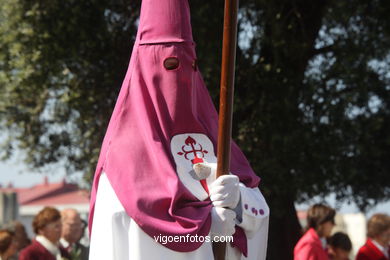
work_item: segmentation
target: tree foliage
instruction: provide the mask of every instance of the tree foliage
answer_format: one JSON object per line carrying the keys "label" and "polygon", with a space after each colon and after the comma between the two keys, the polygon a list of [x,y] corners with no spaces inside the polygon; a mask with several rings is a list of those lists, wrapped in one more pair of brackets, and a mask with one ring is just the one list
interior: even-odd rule
{"label": "tree foliage", "polygon": [[8,158],[17,146],[27,152],[25,161],[36,169],[59,162],[67,167],[69,172],[84,171],[90,177],[96,162],[105,128],[117,96],[127,65],[136,30],[137,6],[133,3],[108,2],[96,0],[86,1],[45,1],[1,0],[0,84],[1,88],[0,97],[1,101],[0,112],[2,116],[1,127],[9,129],[6,141],[3,145],[3,157]]}
{"label": "tree foliage", "polygon": [[[249,0],[240,2],[239,25],[239,46],[237,50],[236,90],[234,114],[234,137],[247,155],[256,171],[262,178],[262,186],[272,209],[269,259],[290,259],[293,245],[299,236],[299,226],[295,216],[294,203],[334,193],[339,200],[355,201],[362,209],[390,197],[390,143],[389,96],[390,2],[377,0],[367,1],[360,0],[342,1],[320,0],[271,1]],[[90,177],[95,165],[103,135],[126,69],[135,35],[139,8],[139,1],[111,1],[91,0],[45,1],[1,0],[0,22],[0,127],[7,132],[8,138],[3,144],[3,157],[8,158],[17,147],[26,151],[26,161],[34,167],[42,167],[50,163],[64,162],[70,171],[80,170]],[[192,21],[200,68],[213,96],[217,102],[220,69],[223,9],[223,1],[191,1]]]}

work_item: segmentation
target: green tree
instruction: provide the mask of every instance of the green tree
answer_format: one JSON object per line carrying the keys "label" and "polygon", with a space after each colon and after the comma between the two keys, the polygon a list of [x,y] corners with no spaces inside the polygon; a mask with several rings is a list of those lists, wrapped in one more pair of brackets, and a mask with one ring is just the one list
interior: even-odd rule
{"label": "green tree", "polygon": [[41,168],[49,164],[55,164],[59,162],[67,167],[69,172],[84,171],[89,179],[96,164],[101,142],[122,81],[125,73],[136,31],[137,5],[133,3],[128,4],[95,0],[87,1],[45,1],[1,0],[0,82],[1,90],[0,99],[1,129],[8,129],[6,139],[2,151],[3,158],[9,158],[16,147],[26,152],[26,162],[34,168]]}
{"label": "green tree", "polygon": [[[240,2],[239,25],[239,46],[237,53],[236,88],[233,135],[249,158],[255,170],[262,178],[261,186],[271,207],[271,221],[268,259],[291,259],[293,247],[300,235],[300,227],[296,217],[294,202],[302,202],[316,196],[325,196],[334,192],[339,200],[354,201],[363,209],[390,197],[390,160],[389,82],[390,2],[377,0],[367,1],[360,0],[342,1],[321,0],[317,1],[299,0],[292,1],[282,0],[275,1],[249,0]],[[139,5],[135,2],[90,0],[47,1],[0,0],[1,7],[0,18],[0,126],[9,138],[3,144],[3,157],[9,157],[16,147],[25,151],[27,163],[38,168],[51,163],[64,162],[71,171],[82,170],[89,179],[94,169],[103,135],[126,69],[135,35]],[[192,21],[200,67],[206,82],[216,102],[219,84],[223,10],[223,1],[191,1]]]}

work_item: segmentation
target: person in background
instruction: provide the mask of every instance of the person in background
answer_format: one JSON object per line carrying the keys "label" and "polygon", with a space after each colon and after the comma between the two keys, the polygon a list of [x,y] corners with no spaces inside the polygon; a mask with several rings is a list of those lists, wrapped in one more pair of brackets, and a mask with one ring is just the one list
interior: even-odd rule
{"label": "person in background", "polygon": [[66,249],[74,260],[88,260],[88,248],[78,242],[83,237],[85,227],[85,223],[81,219],[79,213],[74,209],[65,209],[61,212],[62,228],[62,232],[60,242],[62,247]]}
{"label": "person in background", "polygon": [[360,248],[358,253],[355,260],[386,260],[390,259],[389,253],[390,233],[390,216],[383,214],[375,214],[368,220],[367,227],[367,236],[368,238],[365,244]]}
{"label": "person in background", "polygon": [[19,221],[14,221],[10,224],[12,224],[15,235],[15,238],[18,244],[18,251],[20,251],[26,247],[30,244],[31,244],[31,241],[28,236],[25,228],[23,224]]}
{"label": "person in background", "polygon": [[26,247],[30,244],[31,244],[31,240],[28,237],[26,230],[24,226],[20,221],[14,220],[7,224],[6,227],[9,230],[14,233],[14,239],[17,245],[17,252],[11,258],[10,256],[10,260],[17,260],[19,255],[20,251]]}
{"label": "person in background", "polygon": [[10,231],[5,229],[1,229],[3,230],[0,230],[0,260],[7,260],[17,252],[17,244],[14,238],[14,234]]}
{"label": "person in background", "polygon": [[58,260],[71,259],[69,253],[63,248],[59,245],[59,241],[61,236],[61,231],[62,225],[61,220],[61,216],[60,212],[56,209],[51,207],[46,207],[38,213],[34,218],[33,223],[33,230],[37,235],[30,245],[25,248],[21,251],[19,256],[19,260]]}
{"label": "person in background", "polygon": [[349,255],[352,249],[352,243],[350,239],[347,234],[340,232],[338,232],[334,234],[328,239],[328,251],[329,259],[332,260],[349,260]]}
{"label": "person in background", "polygon": [[326,240],[330,235],[333,227],[335,223],[334,220],[336,214],[335,210],[325,205],[321,204],[315,204],[308,210],[307,215],[307,225],[308,230],[298,242],[294,249],[294,260],[329,260],[328,255],[326,251],[327,246],[326,244]]}

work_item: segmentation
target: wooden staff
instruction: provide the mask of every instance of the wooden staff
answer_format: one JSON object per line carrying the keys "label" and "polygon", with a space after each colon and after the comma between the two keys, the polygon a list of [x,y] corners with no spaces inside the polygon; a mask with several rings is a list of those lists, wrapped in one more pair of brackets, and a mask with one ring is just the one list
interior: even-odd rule
{"label": "wooden staff", "polygon": [[[237,38],[237,26],[238,0],[225,0],[224,19],[223,41],[221,75],[220,94],[219,119],[218,141],[217,152],[217,170],[216,177],[223,175],[229,174],[231,144],[232,120],[234,89],[235,62]],[[225,258],[226,243],[213,243],[214,260],[224,260]]]}

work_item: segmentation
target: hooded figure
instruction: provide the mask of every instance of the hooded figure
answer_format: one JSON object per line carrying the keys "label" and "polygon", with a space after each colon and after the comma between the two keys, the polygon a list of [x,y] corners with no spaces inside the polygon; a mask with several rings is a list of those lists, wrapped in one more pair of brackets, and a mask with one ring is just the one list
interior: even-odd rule
{"label": "hooded figure", "polygon": [[94,179],[91,196],[90,227],[91,235],[90,260],[171,259],[213,259],[211,240],[230,240],[226,248],[227,259],[265,259],[267,244],[269,209],[258,187],[260,179],[254,173],[245,157],[234,142],[231,147],[231,175],[215,177],[218,120],[217,113],[197,67],[195,49],[192,34],[188,0],[143,0],[138,31],[128,70],[104,139]]}

